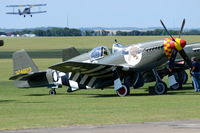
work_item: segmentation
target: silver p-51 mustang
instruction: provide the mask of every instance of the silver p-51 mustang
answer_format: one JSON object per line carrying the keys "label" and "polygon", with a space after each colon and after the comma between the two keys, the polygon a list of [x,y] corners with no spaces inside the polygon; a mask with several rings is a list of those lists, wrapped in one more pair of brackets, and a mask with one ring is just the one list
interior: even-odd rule
{"label": "silver p-51 mustang", "polygon": [[[165,94],[167,91],[167,86],[162,80],[162,72],[165,75],[171,72],[175,68],[176,56],[179,52],[179,56],[177,59],[181,57],[187,63],[183,67],[176,72],[184,76],[179,76],[181,81],[179,84],[181,84],[185,82],[187,75],[184,70],[185,67],[189,68],[191,65],[190,56],[200,56],[200,52],[197,52],[200,47],[200,43],[195,44],[186,46],[186,41],[180,38],[185,22],[184,18],[181,28],[179,38],[173,38],[166,28],[162,21],[161,22],[166,31],[171,38],[167,38],[163,40],[160,40],[142,43],[128,45],[124,45],[117,43],[113,44],[112,55],[107,47],[103,46],[98,47],[87,53],[82,54],[68,60],[54,65],[48,68],[62,72],[66,73],[65,77],[62,83],[65,85],[69,86],[68,92],[74,91],[78,89],[93,88],[104,88],[108,86],[114,85],[114,89],[117,93],[118,96],[127,96],[130,92],[130,87],[137,88],[141,87],[146,82],[157,81],[154,87],[149,89],[150,94]],[[168,69],[161,67],[168,62]],[[162,69],[157,69],[160,67]],[[158,74],[161,73],[161,75]]]}

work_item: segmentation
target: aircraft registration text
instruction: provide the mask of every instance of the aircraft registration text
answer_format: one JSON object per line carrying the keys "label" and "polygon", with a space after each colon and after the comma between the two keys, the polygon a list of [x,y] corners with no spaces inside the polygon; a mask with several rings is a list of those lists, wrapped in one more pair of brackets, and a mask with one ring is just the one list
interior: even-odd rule
{"label": "aircraft registration text", "polygon": [[15,71],[16,74],[23,74],[27,73],[32,72],[32,68],[31,67],[27,67],[29,68],[25,68],[20,70]]}

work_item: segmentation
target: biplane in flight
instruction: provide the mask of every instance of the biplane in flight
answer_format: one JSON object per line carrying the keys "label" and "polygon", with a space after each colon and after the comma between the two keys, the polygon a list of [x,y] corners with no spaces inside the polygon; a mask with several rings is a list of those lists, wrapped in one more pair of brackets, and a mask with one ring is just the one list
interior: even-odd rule
{"label": "biplane in flight", "polygon": [[[9,7],[13,8],[13,11],[12,12],[8,12],[5,14],[17,15],[21,15],[19,16],[24,15],[22,16],[26,17],[26,15],[30,15],[32,18],[33,13],[34,14],[46,13],[48,11],[42,11],[39,9],[43,6],[45,6],[48,4],[34,4],[30,5],[32,4],[29,4],[25,5],[8,5],[5,7]],[[32,11],[30,10],[34,7],[38,7],[38,10],[36,11]],[[18,8],[18,12],[15,11],[15,8]],[[21,8],[25,8],[23,10],[19,9]]]}

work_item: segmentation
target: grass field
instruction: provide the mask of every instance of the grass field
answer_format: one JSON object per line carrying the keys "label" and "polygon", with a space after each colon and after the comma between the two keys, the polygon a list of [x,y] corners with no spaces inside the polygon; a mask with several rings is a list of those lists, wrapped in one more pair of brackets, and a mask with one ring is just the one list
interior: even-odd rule
{"label": "grass field", "polygon": [[[61,49],[74,46],[80,50],[81,52],[86,51],[96,46],[103,45],[107,46],[111,48],[114,39],[117,38],[119,42],[126,44],[141,42],[151,40],[161,39],[165,37],[158,36],[154,37],[149,36],[147,37],[77,37],[43,38],[8,38],[4,39],[5,43],[5,46],[0,48],[0,126],[0,130],[9,129],[35,128],[44,127],[56,127],[74,125],[86,125],[109,124],[130,123],[152,121],[184,120],[193,119],[200,119],[200,93],[194,92],[191,88],[191,84],[184,85],[185,90],[175,91],[169,91],[167,95],[157,96],[149,95],[146,90],[150,84],[146,84],[142,89],[135,90],[131,89],[131,96],[125,97],[116,97],[114,91],[111,87],[102,91],[93,89],[89,90],[83,90],[68,94],[66,92],[66,87],[57,90],[58,95],[52,96],[48,96],[48,88],[19,89],[14,87],[12,81],[7,80],[12,74],[12,66],[11,53],[22,48],[28,50],[36,63],[42,70],[46,69],[51,65],[61,61]],[[187,39],[189,43],[200,41],[200,36],[184,36],[184,39]],[[189,78],[189,84],[191,81]]]}

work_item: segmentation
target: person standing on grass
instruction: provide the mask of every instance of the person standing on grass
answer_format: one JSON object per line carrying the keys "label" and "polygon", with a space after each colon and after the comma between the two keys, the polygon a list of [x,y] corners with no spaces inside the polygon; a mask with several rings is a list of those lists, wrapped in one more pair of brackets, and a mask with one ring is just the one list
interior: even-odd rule
{"label": "person standing on grass", "polygon": [[194,88],[196,92],[200,92],[200,64],[196,58],[197,57],[193,57],[191,58],[192,64],[191,73],[193,82]]}

